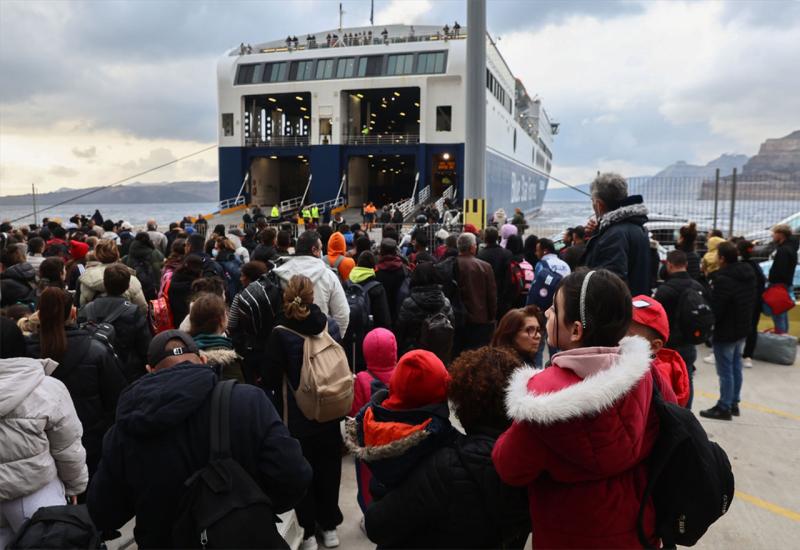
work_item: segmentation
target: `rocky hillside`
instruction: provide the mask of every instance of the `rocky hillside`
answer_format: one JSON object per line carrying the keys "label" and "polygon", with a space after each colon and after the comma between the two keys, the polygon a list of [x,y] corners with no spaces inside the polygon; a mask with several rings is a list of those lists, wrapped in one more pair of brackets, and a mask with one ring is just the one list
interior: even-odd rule
{"label": "rocky hillside", "polygon": [[[147,184],[136,182],[107,189],[100,190],[87,196],[73,200],[77,204],[128,204],[214,202],[218,201],[218,185],[216,181],[186,181],[184,182],[168,182],[157,184]],[[41,205],[52,205],[72,198],[97,188],[65,189],[37,195],[37,202]],[[32,202],[30,194],[0,197],[3,204],[12,205],[28,205]]]}
{"label": "rocky hillside", "polygon": [[721,175],[731,174],[734,168],[741,172],[742,168],[748,161],[748,156],[740,154],[724,154],[719,157],[711,161],[704,165],[697,165],[689,164],[684,161],[679,161],[665,168],[653,176],[655,178],[696,178],[713,177],[717,168],[719,168]]}
{"label": "rocky hillside", "polygon": [[748,176],[775,177],[787,177],[800,178],[800,129],[782,138],[768,139],[761,145],[758,154],[754,156],[744,165],[743,173]]}

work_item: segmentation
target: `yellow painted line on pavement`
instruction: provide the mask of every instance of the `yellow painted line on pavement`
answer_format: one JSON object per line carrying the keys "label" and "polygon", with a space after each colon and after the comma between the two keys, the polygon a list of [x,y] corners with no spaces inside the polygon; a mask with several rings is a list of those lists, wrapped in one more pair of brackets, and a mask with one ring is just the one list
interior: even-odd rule
{"label": "yellow painted line on pavement", "polygon": [[[780,410],[753,403],[743,401],[738,404],[741,408],[753,410],[786,418],[798,421],[800,421],[800,415],[795,414]],[[720,395],[702,391],[696,391],[695,393],[703,397],[710,399],[717,400]]]}
{"label": "yellow painted line on pavement", "polygon": [[734,495],[738,498],[774,514],[787,518],[796,522],[800,522],[800,513],[796,512],[749,494],[736,490]]}

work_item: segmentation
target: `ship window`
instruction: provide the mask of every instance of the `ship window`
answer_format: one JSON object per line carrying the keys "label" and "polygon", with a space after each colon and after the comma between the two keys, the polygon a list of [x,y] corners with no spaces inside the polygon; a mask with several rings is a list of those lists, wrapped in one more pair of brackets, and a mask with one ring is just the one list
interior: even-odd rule
{"label": "ship window", "polygon": [[358,71],[358,76],[361,77],[366,76],[367,62],[367,58],[365,57],[361,57],[363,58],[359,58]]}
{"label": "ship window", "polygon": [[226,137],[234,135],[234,124],[233,113],[224,113],[221,115],[223,132]]}
{"label": "ship window", "polygon": [[435,54],[435,58],[434,71],[432,72],[439,73],[443,73],[445,70],[445,52],[438,52]]}
{"label": "ship window", "polygon": [[305,61],[300,61],[292,62],[290,69],[289,80],[311,80],[312,78],[313,60],[309,60]]}
{"label": "ship window", "polygon": [[388,58],[387,75],[396,75],[411,74],[413,70],[413,54],[404,54],[400,55],[390,55]]}
{"label": "ship window", "polygon": [[316,79],[329,79],[333,77],[333,71],[334,67],[335,59],[321,59],[317,61],[316,75]]}
{"label": "ship window", "polygon": [[249,64],[245,65],[241,65],[238,67],[238,71],[236,80],[236,84],[249,84],[253,83],[253,79],[256,71],[256,67],[263,67],[263,65],[255,64]]}
{"label": "ship window", "polygon": [[264,71],[262,82],[280,82],[286,80],[288,63],[284,62],[272,63],[266,65],[266,69]]}
{"label": "ship window", "polygon": [[517,142],[517,132],[516,127],[513,131],[513,151],[516,152]]}
{"label": "ship window", "polygon": [[444,70],[445,52],[431,52],[429,53],[420,53],[418,56],[416,72],[418,74],[442,73]]}
{"label": "ship window", "polygon": [[452,107],[448,105],[449,106],[436,106],[436,131],[451,131]]}
{"label": "ship window", "polygon": [[336,78],[349,78],[355,76],[355,58],[351,57],[339,59],[337,69]]}
{"label": "ship window", "polygon": [[379,76],[382,74],[383,62],[383,56],[369,56],[365,59],[367,60],[366,69],[366,74],[363,76]]}

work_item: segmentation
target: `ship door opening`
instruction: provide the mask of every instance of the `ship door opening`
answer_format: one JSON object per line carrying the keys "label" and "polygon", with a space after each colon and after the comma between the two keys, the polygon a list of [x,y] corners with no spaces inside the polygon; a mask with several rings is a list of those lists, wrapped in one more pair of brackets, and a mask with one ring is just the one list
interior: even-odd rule
{"label": "ship door opening", "polygon": [[246,146],[268,147],[273,146],[303,146],[308,145],[310,136],[311,94],[306,92],[244,96],[243,131]]}
{"label": "ship door opening", "polygon": [[346,144],[419,144],[420,124],[420,87],[403,87],[396,88],[348,90],[342,92],[342,112],[344,112],[342,134]]}
{"label": "ship door opening", "polygon": [[302,196],[307,186],[310,170],[307,157],[304,155],[279,157],[277,156],[259,157],[253,159],[250,166],[250,183],[251,203],[267,207]]}
{"label": "ship door opening", "polygon": [[370,154],[350,157],[348,164],[348,201],[350,205],[359,205],[371,201],[379,207],[410,197],[413,191],[417,169],[415,155],[374,155]]}

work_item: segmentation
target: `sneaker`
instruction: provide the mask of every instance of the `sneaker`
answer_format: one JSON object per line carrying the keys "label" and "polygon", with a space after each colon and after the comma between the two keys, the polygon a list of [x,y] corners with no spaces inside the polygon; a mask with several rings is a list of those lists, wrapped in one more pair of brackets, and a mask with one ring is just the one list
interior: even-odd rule
{"label": "sneaker", "polygon": [[322,539],[322,543],[324,547],[329,548],[333,548],[338,547],[340,543],[337,532],[335,529],[327,531],[323,530],[320,533]]}
{"label": "sneaker", "polygon": [[733,404],[730,411],[732,416],[740,416],[740,412],[739,405],[737,404]]}
{"label": "sneaker", "polygon": [[753,364],[752,359],[748,357],[749,358],[743,358],[742,363],[744,368],[753,368]]}
{"label": "sneaker", "polygon": [[700,416],[705,418],[731,421],[732,417],[731,411],[726,410],[716,404],[715,406],[709,409],[700,411]]}
{"label": "sneaker", "polygon": [[715,358],[714,354],[710,354],[706,356],[703,359],[704,362],[710,364],[715,364]]}
{"label": "sneaker", "polygon": [[318,550],[318,544],[315,536],[312,536],[304,540],[299,547],[299,550]]}

